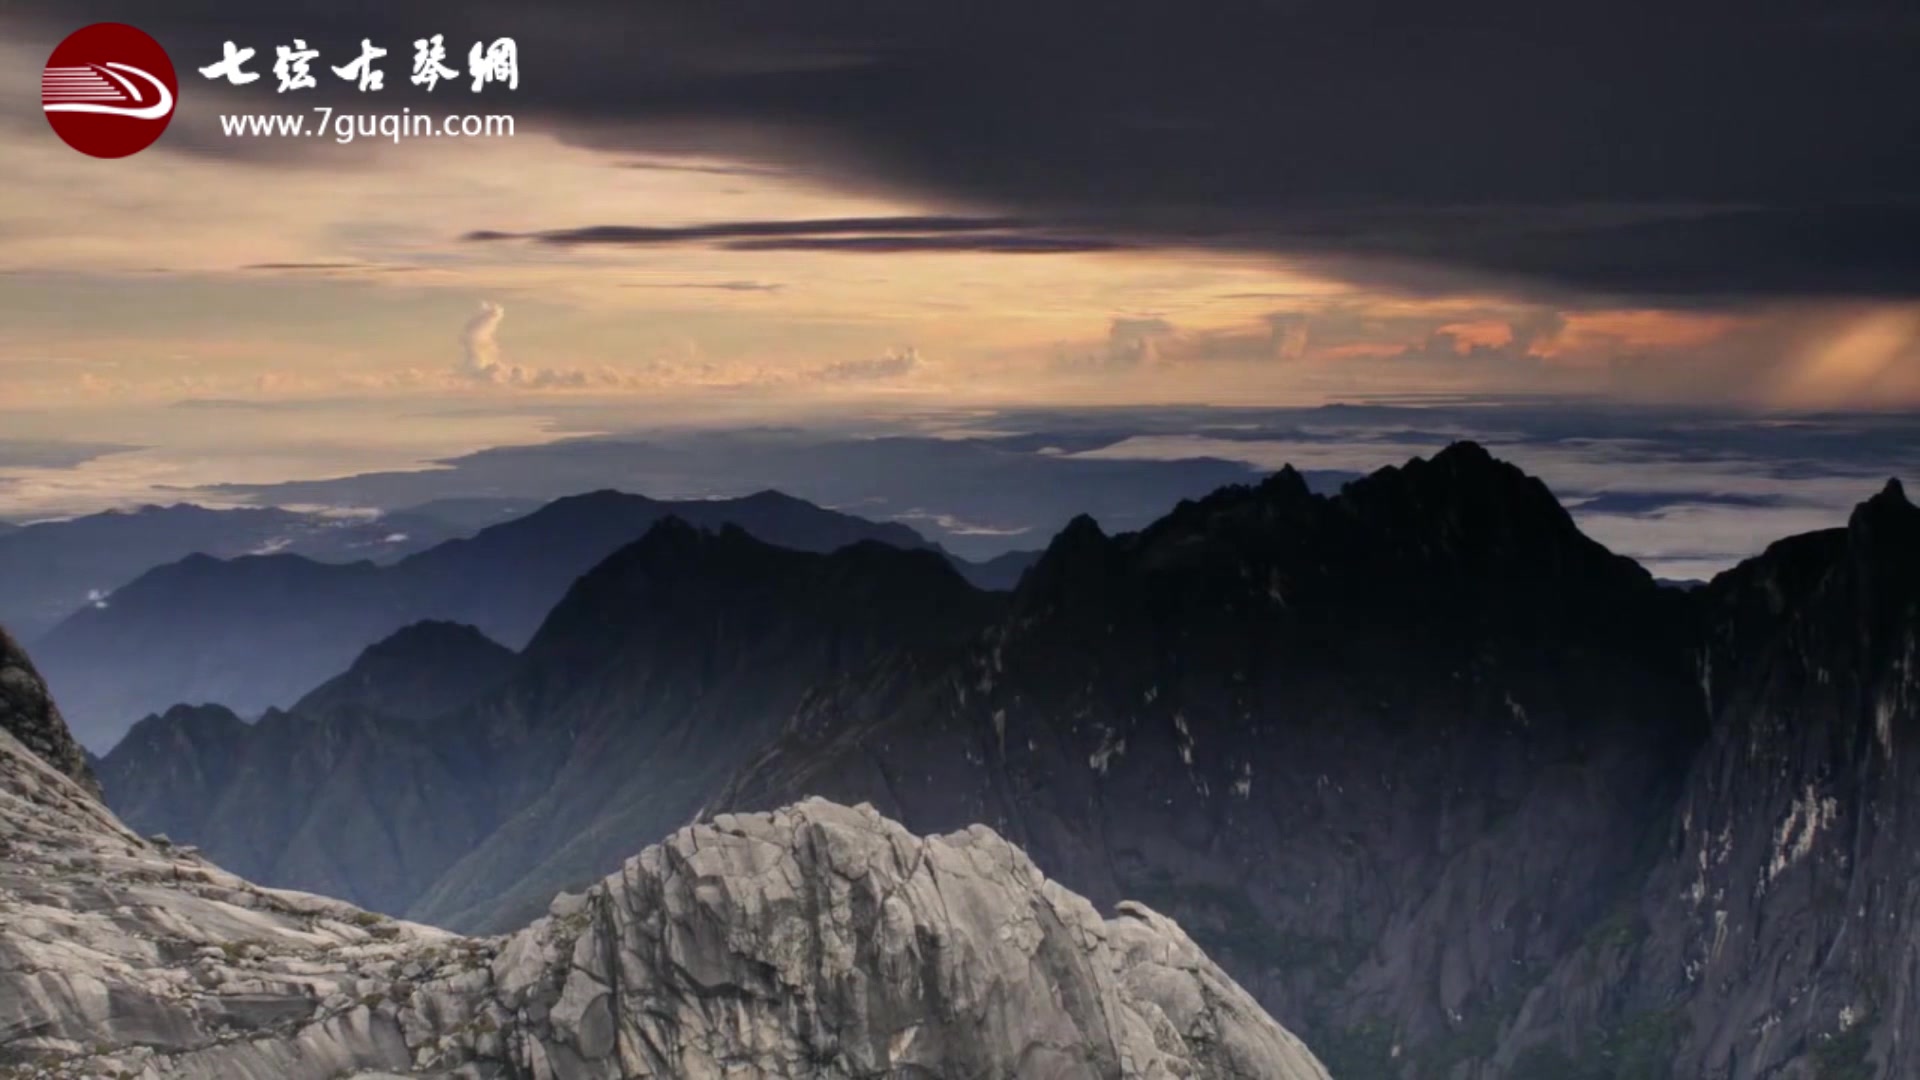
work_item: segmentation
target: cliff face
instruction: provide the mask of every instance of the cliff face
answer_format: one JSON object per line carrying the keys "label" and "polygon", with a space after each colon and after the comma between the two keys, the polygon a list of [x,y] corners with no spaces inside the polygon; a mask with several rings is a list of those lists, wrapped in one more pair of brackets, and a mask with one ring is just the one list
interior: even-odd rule
{"label": "cliff face", "polygon": [[776,806],[803,792],[871,801],[915,828],[940,830],[978,819],[1006,832],[1054,874],[1101,902],[1135,897],[1172,913],[1278,1015],[1304,1032],[1341,1079],[1443,1076],[1484,1061],[1540,979],[1639,894],[1652,848],[1706,726],[1687,649],[1692,616],[1683,599],[1581,535],[1543,486],[1470,446],[1318,496],[1291,473],[1185,505],[1142,533],[1109,538],[1083,520],[1060,537],[1015,593],[1012,610],[965,663],[928,681],[885,672],[818,698],[738,781],[721,805]]}
{"label": "cliff face", "polygon": [[[1516,1025],[1514,1058],[1550,1063],[1596,1005],[1658,1037],[1672,1053],[1674,1075],[1745,1078],[1796,1076],[1833,1080],[1920,1075],[1920,963],[1920,728],[1914,712],[1920,701],[1920,513],[1893,484],[1856,510],[1847,528],[1793,538],[1715,581],[1703,594],[1706,633],[1698,657],[1702,712],[1711,717],[1710,739],[1695,758],[1664,840],[1664,853],[1613,947],[1600,952],[1599,976],[1564,965]],[[1517,1048],[1543,1036],[1549,1045],[1522,1052]]]}
{"label": "cliff face", "polygon": [[101,792],[89,766],[84,752],[72,736],[32,662],[4,628],[0,628],[0,731],[5,731],[44,761],[97,797]]}
{"label": "cliff face", "polygon": [[0,731],[0,1073],[8,1076],[337,1078],[401,1073],[459,1077],[614,1078],[985,1076],[1325,1080],[1325,1070],[1167,920],[1136,906],[1103,921],[1087,902],[1045,879],[1017,849],[985,829],[923,841],[868,810],[818,802],[684,829],[581,895],[559,898],[550,915],[508,938],[468,939],[311,895],[260,888],[216,868],[190,849],[140,839],[76,782]]}
{"label": "cliff face", "polygon": [[1097,900],[1140,897],[1173,914],[1281,1019],[1303,1032],[1342,1080],[1447,1077],[1604,1080],[1633,1077],[1848,1080],[1915,1074],[1920,926],[1916,640],[1920,630],[1920,516],[1896,485],[1859,508],[1848,528],[1791,539],[1691,595],[1659,588],[1579,536],[1538,486],[1465,447],[1317,499],[1288,475],[1182,507],[1144,533],[1110,538],[1083,521],[1057,540],[963,669],[920,680],[884,672],[818,697],[734,784],[723,805],[774,805],[801,791],[872,801],[918,830],[978,819],[1005,831],[1053,873]]}

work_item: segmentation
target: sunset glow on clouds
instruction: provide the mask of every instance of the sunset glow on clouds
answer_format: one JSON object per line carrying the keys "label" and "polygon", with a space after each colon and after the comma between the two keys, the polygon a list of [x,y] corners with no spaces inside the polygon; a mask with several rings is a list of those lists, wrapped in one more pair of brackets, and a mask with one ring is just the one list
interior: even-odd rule
{"label": "sunset glow on clouds", "polygon": [[[535,439],[546,403],[588,400],[629,409],[635,426],[707,415],[777,419],[837,406],[895,410],[1024,404],[1311,403],[1400,393],[1536,394],[1761,410],[1920,406],[1920,307],[1877,282],[1834,288],[1763,245],[1796,233],[1754,209],[1800,214],[1804,204],[1765,190],[1700,204],[1679,197],[1722,177],[1714,160],[1675,164],[1676,194],[1602,203],[1546,165],[1558,137],[1536,129],[1502,174],[1473,172],[1474,130],[1457,130],[1460,156],[1404,171],[1332,163],[1357,151],[1337,125],[1295,117],[1308,145],[1255,153],[1227,135],[1202,143],[1208,124],[1242,120],[1238,100],[1140,68],[1109,113],[992,83],[953,82],[928,109],[971,107],[998,120],[949,124],[983,145],[963,153],[877,107],[847,102],[835,78],[908,78],[833,4],[818,40],[854,42],[838,52],[781,23],[766,42],[738,37],[725,20],[668,22],[634,13],[649,45],[617,66],[558,16],[516,26],[526,58],[578,51],[574,75],[530,65],[526,95],[491,99],[519,114],[516,138],[349,145],[223,139],[219,112],[278,107],[276,98],[187,81],[173,128],[158,146],[129,161],[93,161],[52,139],[34,108],[36,69],[71,15],[28,8],[0,28],[0,406],[12,427],[104,439],[183,399],[334,403],[327,422],[343,444],[399,411],[513,403],[530,411],[518,437]],[[274,14],[225,23],[204,14],[152,28],[178,54],[216,58],[222,34],[275,31]],[[1053,78],[1040,45],[1073,26],[1046,18],[1006,61],[1035,81]],[[929,19],[894,31],[934,52],[972,31]],[[1839,221],[1830,232],[1865,236],[1861,266],[1897,275],[1872,230]],[[1475,176],[1482,204],[1407,186]],[[788,96],[765,99],[756,72],[794,80]],[[1717,254],[1751,227],[1753,258]],[[589,101],[566,80],[616,79]],[[1113,25],[1116,57],[1145,42]],[[1175,25],[1156,31],[1182,40],[1203,30]],[[1286,190],[1256,205],[1263,182]],[[1277,93],[1268,109],[1305,107]]]}
{"label": "sunset glow on clouds", "polygon": [[[743,250],[705,242],[573,245],[464,239],[478,228],[533,232],[555,224],[640,218],[656,225],[915,218],[945,209],[834,193],[799,177],[728,169],[713,160],[646,160],[525,136],[508,145],[401,146],[342,161],[242,163],[158,149],[144,157],[137,196],[117,166],[79,157],[31,130],[4,130],[11,196],[0,209],[0,306],[8,315],[0,371],[8,402],[52,405],[189,396],[522,393],[647,395],[705,387],[856,396],[884,387],[958,400],[1295,402],[1410,389],[1533,390],[1776,407],[1910,404],[1918,389],[1898,374],[1915,360],[1914,308],[1898,304],[1755,304],[1720,310],[1556,305],[1486,293],[1402,295],[1313,274],[1270,256],[1171,247],[1085,252]],[[483,301],[512,312],[493,345],[509,378],[474,378],[463,350],[463,326]],[[874,367],[871,379],[813,379],[907,347],[926,361],[908,368]]]}

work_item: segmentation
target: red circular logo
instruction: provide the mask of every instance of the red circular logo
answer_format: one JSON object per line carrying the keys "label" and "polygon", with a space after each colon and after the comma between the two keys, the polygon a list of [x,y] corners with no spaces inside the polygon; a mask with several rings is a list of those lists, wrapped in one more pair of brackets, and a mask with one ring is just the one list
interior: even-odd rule
{"label": "red circular logo", "polygon": [[42,74],[42,102],[46,117],[56,133],[72,148],[99,158],[120,158],[139,152],[153,143],[167,127],[177,102],[178,84],[169,56],[153,38],[132,26],[116,23],[96,23],[72,33],[54,49]]}

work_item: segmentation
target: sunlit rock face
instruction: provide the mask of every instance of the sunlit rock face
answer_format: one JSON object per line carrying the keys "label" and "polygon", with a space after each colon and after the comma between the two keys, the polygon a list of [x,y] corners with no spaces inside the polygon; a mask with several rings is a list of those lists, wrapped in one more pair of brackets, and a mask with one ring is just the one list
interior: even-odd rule
{"label": "sunlit rock face", "polygon": [[1171,922],[1134,904],[1103,920],[1086,901],[1044,878],[1019,850],[985,828],[922,840],[871,811],[814,800],[768,814],[728,816],[680,831],[582,894],[559,897],[548,916],[505,938],[469,938],[382,917],[319,896],[257,887],[162,839],[134,835],[82,785],[0,732],[0,1076],[327,1078],[403,1074],[473,1077],[1100,1077],[1325,1079],[1314,1055],[1272,1020]]}

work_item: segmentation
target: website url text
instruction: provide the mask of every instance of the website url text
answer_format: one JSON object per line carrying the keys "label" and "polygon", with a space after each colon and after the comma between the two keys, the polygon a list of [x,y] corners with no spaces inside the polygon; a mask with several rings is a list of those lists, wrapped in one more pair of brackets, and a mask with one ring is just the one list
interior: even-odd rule
{"label": "website url text", "polygon": [[224,114],[219,118],[223,134],[229,137],[289,137],[330,138],[343,146],[359,139],[384,139],[395,143],[414,138],[510,138],[516,133],[513,115],[452,115],[438,117],[405,109],[399,112],[376,114],[338,113],[331,107],[315,107],[310,115],[295,113],[249,114]]}

